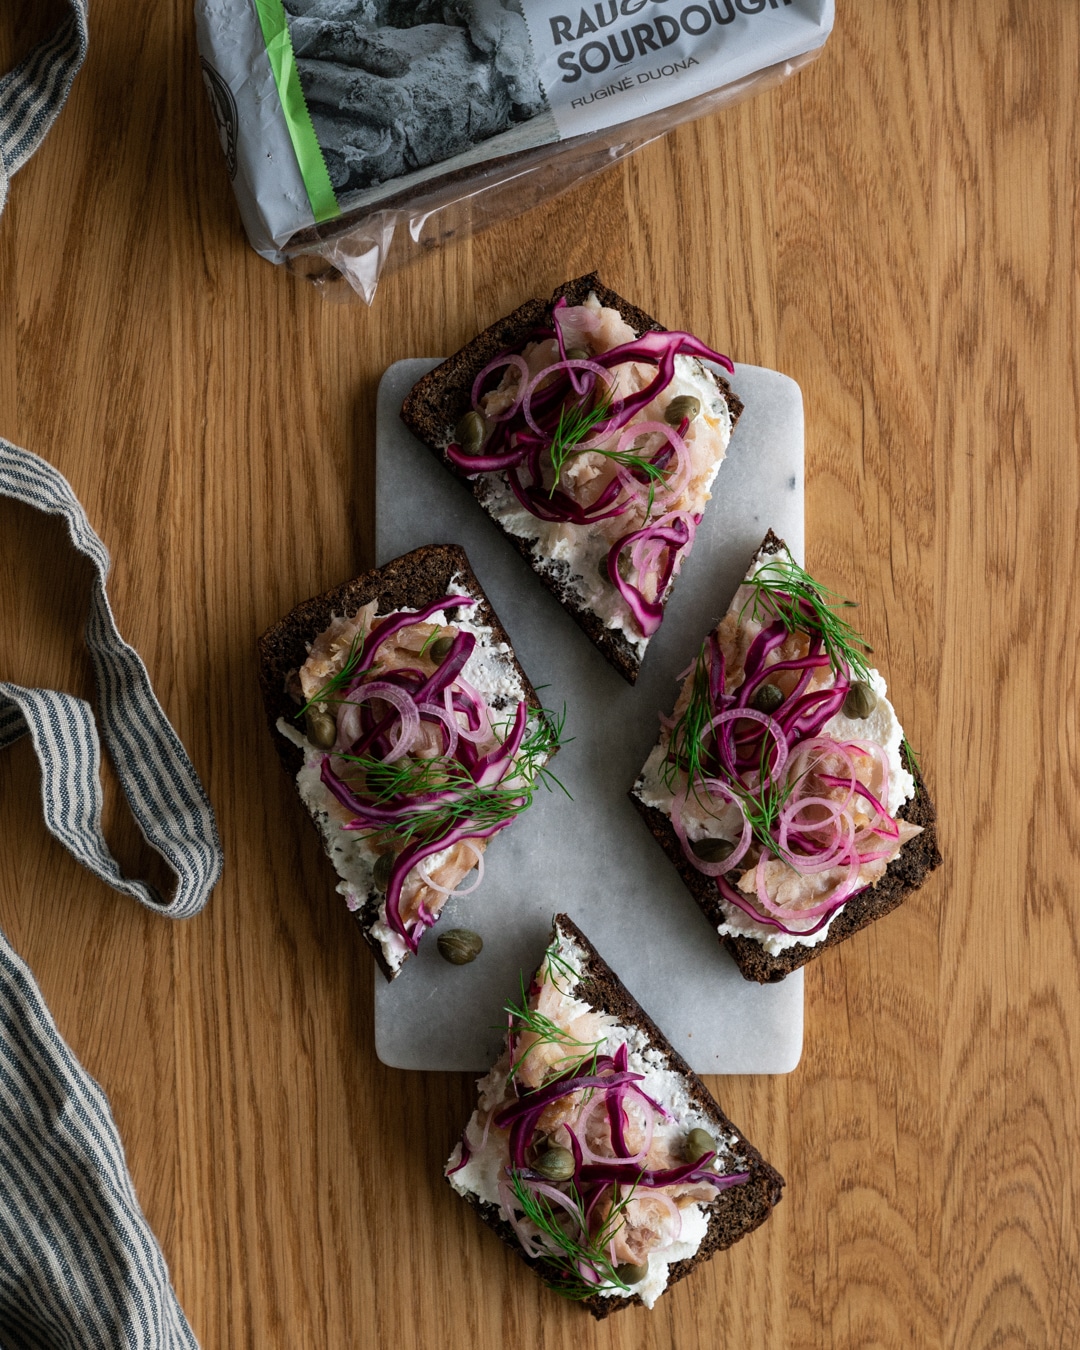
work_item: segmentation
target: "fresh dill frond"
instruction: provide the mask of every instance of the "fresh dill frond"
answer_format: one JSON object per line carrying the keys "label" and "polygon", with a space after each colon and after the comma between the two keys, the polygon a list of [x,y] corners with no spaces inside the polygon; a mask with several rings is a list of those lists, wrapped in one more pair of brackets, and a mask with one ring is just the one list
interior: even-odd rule
{"label": "fresh dill frond", "polygon": [[503,1009],[512,1020],[512,1030],[515,1037],[525,1032],[530,1033],[536,1038],[523,1055],[512,1064],[507,1080],[511,1082],[532,1051],[539,1045],[552,1045],[565,1049],[567,1053],[553,1063],[555,1079],[576,1073],[584,1067],[587,1073],[594,1072],[600,1045],[604,1042],[603,1038],[590,1042],[577,1039],[551,1019],[529,1006],[528,993],[522,975],[520,1003],[509,1002]]}
{"label": "fresh dill frond", "polygon": [[705,775],[703,765],[703,736],[705,728],[714,715],[710,690],[709,639],[706,637],[697,656],[687,705],[671,731],[668,754],[660,770],[662,779],[670,791],[676,791],[679,771],[686,773],[690,790],[696,793],[698,784]]}
{"label": "fresh dill frond", "polygon": [[418,658],[422,659],[431,645],[436,640],[436,636],[439,631],[439,624],[432,625],[432,630],[425,640],[418,654]]}
{"label": "fresh dill frond", "polygon": [[[546,967],[548,975],[558,991],[563,994],[568,994],[571,986],[579,980],[579,974],[569,962],[559,954],[559,943],[557,939],[548,946],[541,965]],[[568,983],[564,989],[558,982],[558,974]]]}
{"label": "fresh dill frond", "polygon": [[754,591],[739,613],[740,624],[748,608],[752,619],[780,620],[788,632],[815,632],[820,635],[826,653],[835,671],[848,667],[854,679],[869,680],[869,667],[864,654],[873,650],[836,610],[856,606],[817,582],[788,555],[774,555],[741,584]]}
{"label": "fresh dill frond", "polygon": [[588,437],[594,429],[609,418],[611,413],[611,404],[606,398],[587,408],[579,404],[562,404],[549,450],[555,477],[551,490],[552,495],[558,486],[565,463],[574,453],[580,453],[580,442]]}
{"label": "fresh dill frond", "polygon": [[745,817],[750,822],[753,838],[770,852],[779,858],[783,855],[774,833],[782,811],[794,791],[795,782],[786,782],[782,784],[772,783],[766,788],[740,791],[737,787],[733,789],[739,797]]}
{"label": "fresh dill frond", "polygon": [[602,399],[593,408],[585,408],[580,405],[563,404],[548,452],[554,469],[554,477],[549,496],[553,496],[559,486],[563,470],[567,462],[573,455],[585,453],[599,454],[617,464],[642,474],[649,483],[650,493],[647,515],[651,513],[652,497],[655,486],[663,481],[665,471],[632,449],[622,451],[605,449],[594,446],[585,448],[580,445],[596,428],[611,416],[612,406],[608,400]]}
{"label": "fresh dill frond", "polygon": [[320,703],[341,701],[336,697],[338,692],[346,687],[351,681],[363,651],[365,635],[360,632],[354,635],[346,661],[342,669],[333,675],[303,706],[295,716],[298,720],[303,718],[312,707]]}
{"label": "fresh dill frond", "polygon": [[[412,799],[416,806],[392,823],[393,834],[405,844],[437,839],[464,823],[482,830],[503,824],[528,809],[538,786],[566,788],[545,765],[559,747],[564,717],[556,719],[546,712],[535,718],[499,784],[479,786],[462,763],[446,755],[423,759],[406,756],[390,764],[372,755],[342,755],[338,758],[355,767],[355,775],[345,780],[370,796],[373,806],[384,807],[402,799]],[[382,835],[388,827],[382,826],[366,831],[366,835]]]}
{"label": "fresh dill frond", "polygon": [[[623,1196],[615,1185],[616,1194],[607,1216],[596,1233],[589,1236],[584,1203],[572,1182],[564,1193],[577,1212],[573,1217],[542,1193],[534,1192],[516,1170],[510,1168],[509,1175],[517,1206],[525,1216],[556,1250],[543,1250],[536,1260],[550,1272],[549,1282],[554,1290],[565,1297],[576,1300],[588,1299],[596,1293],[598,1286],[581,1276],[579,1265],[584,1264],[596,1273],[601,1283],[631,1293],[633,1289],[619,1277],[609,1255],[610,1242],[624,1223],[623,1214],[636,1188],[630,1187]],[[570,1233],[566,1228],[576,1220],[578,1233]]]}

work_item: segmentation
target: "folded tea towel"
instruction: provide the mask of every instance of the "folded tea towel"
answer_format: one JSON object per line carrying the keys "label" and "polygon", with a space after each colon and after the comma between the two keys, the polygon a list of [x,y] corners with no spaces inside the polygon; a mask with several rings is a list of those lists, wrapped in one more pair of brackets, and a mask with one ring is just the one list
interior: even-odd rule
{"label": "folded tea towel", "polygon": [[[32,976],[0,932],[0,1345],[84,1350],[88,1347],[193,1347],[197,1344],[170,1288],[165,1261],[138,1205],[106,1098],[61,1039]],[[193,768],[153,693],[143,662],[117,631],[104,588],[109,558],[64,477],[37,457],[0,440],[0,493],[65,519],[73,546],[93,561],[96,571],[85,634],[97,682],[102,733],[131,809],[145,837],[178,877],[171,902],[144,883],[123,878],[101,831],[100,745],[93,710],[84,700],[57,691],[28,689],[0,680],[0,749],[29,733],[40,764],[45,823],[72,854],[109,885],[170,916],[181,917],[199,912],[221,872],[222,858],[213,812]]]}
{"label": "folded tea towel", "polygon": [[[163,1255],[139,1207],[107,1100],[60,1036],[30,972],[0,931],[0,1344],[7,1350],[99,1350],[144,1346],[146,1350],[197,1350],[197,1343],[173,1293]],[[195,915],[220,875],[222,856],[212,809],[188,758],[154,695],[145,667],[117,630],[104,589],[110,559],[66,480],[45,461],[0,439],[0,494],[65,520],[73,547],[93,561],[96,573],[85,632],[95,674],[102,734],[131,809],[146,838],[178,878],[171,902],[141,882],[124,879],[101,831],[100,745],[94,712],[85,701],[57,691],[30,689],[0,681],[0,750],[28,733],[39,760],[45,824],[70,852],[109,885],[170,916]],[[69,0],[72,13],[57,32],[0,81],[0,210],[6,198],[10,176],[26,163],[60,110],[87,48],[85,0]]]}
{"label": "folded tea towel", "polygon": [[[0,1345],[80,1350],[90,1347],[196,1347],[195,1340],[171,1289],[163,1256],[137,1203],[107,1099],[62,1040],[29,971],[0,932]],[[109,558],[64,477],[42,460],[0,439],[0,494],[64,518],[74,547],[93,561],[96,571],[85,634],[98,687],[101,730],[133,814],[147,840],[178,878],[171,902],[144,883],[123,878],[101,831],[100,745],[93,709],[73,695],[0,682],[0,749],[29,733],[39,760],[45,823],[73,855],[109,885],[172,917],[189,916],[201,909],[221,872],[222,856],[214,816],[196,773],[153,693],[143,661],[118,633],[104,590]]]}
{"label": "folded tea towel", "polygon": [[6,201],[10,178],[33,154],[63,107],[73,80],[85,57],[88,37],[85,0],[68,0],[71,11],[52,37],[37,47],[13,70],[0,78],[0,213]]}

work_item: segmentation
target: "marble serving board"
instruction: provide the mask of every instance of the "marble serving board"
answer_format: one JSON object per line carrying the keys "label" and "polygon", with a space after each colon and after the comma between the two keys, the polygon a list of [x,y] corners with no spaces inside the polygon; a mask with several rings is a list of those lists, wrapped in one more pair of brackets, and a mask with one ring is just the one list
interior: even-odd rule
{"label": "marble serving board", "polygon": [[380,565],[420,545],[451,542],[461,544],[547,708],[566,711],[566,742],[551,766],[571,796],[539,790],[529,811],[490,844],[483,883],[473,895],[448,901],[438,928],[467,927],[483,936],[483,954],[469,966],[449,966],[438,954],[432,933],[392,984],[376,976],[375,1009],[377,1057],[392,1068],[485,1071],[499,1052],[505,1024],[501,1010],[542,958],[554,912],[565,911],[574,919],[691,1066],[700,1074],[785,1073],[795,1068],[802,1050],[803,979],[801,970],[774,987],[745,982],[626,796],[658,735],[658,713],[671,711],[683,671],[723,612],[767,528],[774,528],[801,561],[804,541],[802,392],[790,378],[760,367],[737,366],[731,383],[746,405],[689,557],[675,586],[662,627],[649,646],[637,685],[632,688],[600,655],[466,490],[404,426],[398,412],[407,390],[437,362],[418,358],[391,365],[380,383],[377,420],[377,560]]}

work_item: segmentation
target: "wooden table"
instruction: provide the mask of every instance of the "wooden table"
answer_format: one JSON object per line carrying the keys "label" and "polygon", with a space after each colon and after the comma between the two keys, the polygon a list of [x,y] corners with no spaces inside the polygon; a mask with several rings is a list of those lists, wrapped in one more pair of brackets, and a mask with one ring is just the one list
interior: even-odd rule
{"label": "wooden table", "polygon": [[[217,808],[228,871],[202,916],[174,926],[80,872],[40,823],[35,762],[25,740],[0,760],[0,923],[36,973],[65,1037],[109,1094],[143,1207],[164,1248],[180,1299],[204,1347],[740,1347],[1074,1347],[1080,1340],[1080,990],[1078,661],[1080,310],[1077,303],[1079,7],[1064,0],[839,0],[836,31],[820,61],[786,86],[677,133],[556,202],[386,277],[372,309],[333,307],[246,248],[200,82],[188,2],[114,3],[92,6],[90,56],[55,132],[16,180],[0,230],[0,432],[51,460],[71,481],[115,559],[110,591],[122,632],[140,651]],[[799,381],[806,404],[808,562],[828,585],[863,596],[861,615],[939,804],[945,866],[903,909],[807,970],[805,1057],[790,1077],[711,1081],[726,1109],[788,1177],[785,1200],[767,1226],[662,1300],[599,1325],[541,1289],[444,1186],[439,1169],[470,1107],[469,1078],[387,1071],[372,1052],[372,965],[339,899],[316,837],[279,769],[257,699],[253,639],[292,604],[373,562],[372,455],[376,381],[394,359],[453,350],[493,317],[591,267],[660,318]],[[70,562],[58,529],[0,502],[0,651],[5,678],[90,692],[80,632],[89,572]],[[107,831],[125,868],[161,877],[110,784]],[[45,28],[49,7],[23,0],[0,19],[3,66]]]}

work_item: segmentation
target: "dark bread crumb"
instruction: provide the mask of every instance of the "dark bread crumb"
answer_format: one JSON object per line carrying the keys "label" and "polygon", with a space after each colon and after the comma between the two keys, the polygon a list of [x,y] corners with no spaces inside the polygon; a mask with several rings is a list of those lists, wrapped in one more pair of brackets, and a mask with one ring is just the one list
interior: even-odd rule
{"label": "dark bread crumb", "polygon": [[[549,302],[533,298],[487,328],[467,345],[419,380],[403,401],[401,419],[479,501],[483,489],[479,480],[470,480],[450,464],[443,451],[459,419],[471,408],[471,390],[477,374],[495,357],[507,351],[520,351],[537,328],[550,324],[552,305],[563,296],[570,305],[583,304],[592,291],[603,306],[616,310],[638,336],[647,331],[667,331],[655,319],[602,284],[594,271],[557,288]],[[533,568],[537,576],[616,669],[633,685],[640,669],[640,656],[619,630],[608,628],[591,610],[585,609],[569,584],[569,567],[552,568],[532,541],[504,531],[504,535]],[[713,374],[730,408],[733,429],[744,407],[724,377]]]}
{"label": "dark bread crumb", "polygon": [[[720,944],[730,952],[744,978],[764,984],[778,982],[791,973],[900,905],[942,861],[936,836],[936,811],[918,767],[913,767],[917,793],[897,813],[900,818],[922,827],[922,833],[907,841],[877,883],[847,903],[831,925],[826,939],[815,945],[797,944],[774,956],[757,941],[749,937],[719,937]],[[713,881],[695,868],[686,857],[669,817],[658,809],[644,804],[633,789],[628,796],[714,929],[728,918]],[[787,546],[770,528],[755,556],[778,554]]]}
{"label": "dark bread crumb", "polygon": [[[651,1046],[663,1054],[672,1070],[685,1078],[691,1100],[714,1124],[718,1135],[737,1138],[732,1151],[746,1160],[749,1181],[720,1193],[709,1205],[709,1226],[697,1253],[668,1267],[668,1287],[682,1279],[713,1254],[734,1244],[764,1222],[781,1198],[785,1181],[729,1120],[703,1084],[604,961],[586,937],[566,914],[557,914],[554,921],[554,934],[567,936],[588,955],[585,975],[573,991],[574,995],[617,1020],[623,1026],[640,1028],[648,1038]],[[525,1254],[509,1223],[499,1216],[498,1208],[471,1194],[464,1196],[490,1228],[529,1266],[544,1279],[542,1268]],[[597,1295],[579,1302],[599,1320],[624,1307],[644,1305],[638,1295],[605,1297]]]}
{"label": "dark bread crumb", "polygon": [[[458,545],[430,545],[415,550],[320,595],[304,601],[258,639],[259,681],[265,712],[272,738],[286,771],[294,780],[303,764],[303,751],[277,731],[277,721],[283,717],[293,726],[300,705],[289,691],[290,679],[305,661],[311,643],[336,617],[353,615],[363,605],[377,598],[379,616],[401,609],[419,609],[448,593],[455,576],[461,589],[479,601],[469,611],[470,619],[491,629],[496,641],[508,645],[508,657],[522,683],[530,707],[540,711],[540,699],[513,652],[513,646],[471,568],[464,550]],[[386,963],[380,943],[369,931],[378,916],[380,897],[371,895],[353,914],[384,975],[391,980],[397,973]]]}

